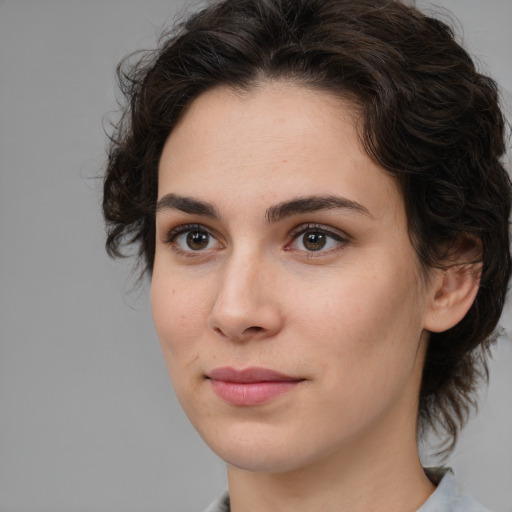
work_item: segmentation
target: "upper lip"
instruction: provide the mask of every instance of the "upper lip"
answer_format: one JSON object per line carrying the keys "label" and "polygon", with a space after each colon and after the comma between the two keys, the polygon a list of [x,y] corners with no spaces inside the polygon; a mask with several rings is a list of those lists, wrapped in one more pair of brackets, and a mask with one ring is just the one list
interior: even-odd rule
{"label": "upper lip", "polygon": [[293,382],[303,380],[305,380],[300,378],[290,376],[270,369],[259,367],[251,367],[243,369],[236,369],[232,367],[219,367],[208,373],[207,377],[213,380],[217,380],[227,382],[243,383],[266,382]]}

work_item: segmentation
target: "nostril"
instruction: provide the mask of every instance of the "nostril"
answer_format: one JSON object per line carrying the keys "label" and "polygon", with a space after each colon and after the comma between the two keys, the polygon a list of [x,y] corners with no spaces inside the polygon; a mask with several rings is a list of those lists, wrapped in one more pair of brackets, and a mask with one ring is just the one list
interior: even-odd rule
{"label": "nostril", "polygon": [[218,327],[214,327],[214,330],[217,334],[224,335],[223,331]]}
{"label": "nostril", "polygon": [[263,328],[259,326],[252,326],[248,328],[243,332],[250,333],[260,332]]}
{"label": "nostril", "polygon": [[241,335],[231,335],[218,326],[213,327],[213,331],[217,334],[223,337],[231,338],[236,339],[246,339],[246,337],[250,337],[251,334],[255,334],[261,331],[264,331],[264,328],[260,326],[252,326],[242,331]]}

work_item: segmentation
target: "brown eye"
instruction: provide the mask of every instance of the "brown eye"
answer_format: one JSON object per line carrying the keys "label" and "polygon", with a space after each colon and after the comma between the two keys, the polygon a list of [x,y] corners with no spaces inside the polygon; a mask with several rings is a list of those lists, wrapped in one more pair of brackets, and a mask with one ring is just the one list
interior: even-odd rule
{"label": "brown eye", "polygon": [[183,225],[175,228],[170,234],[167,241],[170,245],[174,247],[182,253],[189,253],[190,256],[193,253],[201,253],[221,248],[222,246],[216,238],[206,229],[204,229],[200,226],[187,225]]}
{"label": "brown eye", "polygon": [[320,232],[308,232],[303,235],[302,240],[303,245],[307,251],[318,251],[322,249],[326,246],[327,240],[326,235]]}
{"label": "brown eye", "polygon": [[313,255],[320,256],[330,254],[345,247],[349,243],[347,238],[340,233],[329,227],[321,225],[303,225],[297,227],[291,235],[293,239],[292,243],[287,246],[287,251],[291,249],[302,252],[312,257]]}
{"label": "brown eye", "polygon": [[186,235],[186,244],[191,250],[198,251],[202,250],[208,247],[210,236],[207,232],[195,230],[196,231],[189,231]]}

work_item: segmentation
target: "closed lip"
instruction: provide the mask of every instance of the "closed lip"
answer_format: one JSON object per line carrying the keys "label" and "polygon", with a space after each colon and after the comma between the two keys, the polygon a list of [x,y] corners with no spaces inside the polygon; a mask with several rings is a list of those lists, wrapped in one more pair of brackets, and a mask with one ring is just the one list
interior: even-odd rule
{"label": "closed lip", "polygon": [[213,370],[206,376],[211,385],[213,392],[226,402],[234,406],[257,406],[268,402],[279,396],[288,392],[306,379],[293,377],[270,369],[258,367],[253,367],[242,369],[236,369],[232,367],[221,367]]}
{"label": "closed lip", "polygon": [[207,374],[207,378],[214,380],[226,382],[239,383],[277,382],[298,382],[306,379],[290,376],[270,369],[259,367],[252,367],[241,369],[236,369],[232,367],[220,367],[213,370]]}

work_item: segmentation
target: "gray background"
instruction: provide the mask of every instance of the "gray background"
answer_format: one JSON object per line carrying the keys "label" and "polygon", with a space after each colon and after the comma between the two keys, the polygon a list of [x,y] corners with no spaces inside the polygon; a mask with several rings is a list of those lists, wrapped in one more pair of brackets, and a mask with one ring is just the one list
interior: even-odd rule
{"label": "gray background", "polygon": [[[196,436],[174,399],[151,320],[146,290],[130,292],[130,264],[110,262],[103,251],[103,229],[100,211],[101,168],[105,158],[104,114],[115,109],[114,66],[127,52],[153,46],[159,30],[184,3],[167,0],[0,0],[0,511],[198,511],[225,487],[223,465]],[[488,507],[503,512],[512,512],[512,346],[507,337],[495,352],[489,390],[484,392],[479,416],[469,424],[451,461],[461,483]],[[512,0],[440,0],[436,3],[453,11],[460,21],[459,29],[467,46],[481,61],[481,67],[501,82],[510,113],[512,85],[511,53]],[[512,324],[510,306],[502,321],[507,330]]]}

